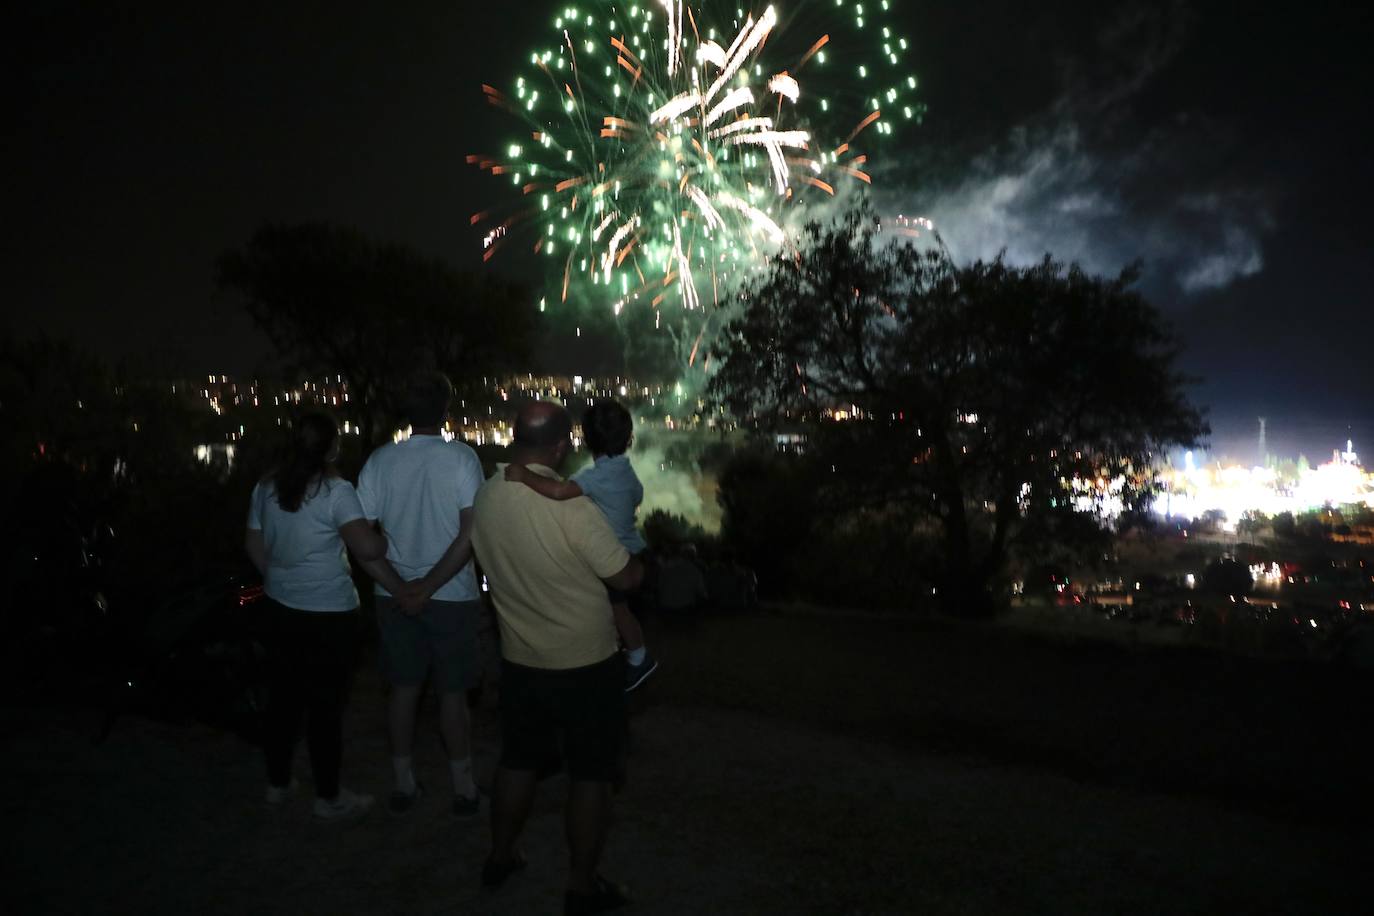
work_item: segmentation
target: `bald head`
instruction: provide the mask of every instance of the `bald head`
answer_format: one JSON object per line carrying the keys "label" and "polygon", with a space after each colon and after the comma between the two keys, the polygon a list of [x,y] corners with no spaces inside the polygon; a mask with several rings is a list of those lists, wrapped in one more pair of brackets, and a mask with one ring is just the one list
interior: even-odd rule
{"label": "bald head", "polygon": [[517,416],[514,432],[514,446],[523,452],[531,454],[544,454],[547,458],[556,450],[564,450],[568,447],[572,426],[570,415],[562,405],[546,401],[537,401],[522,405]]}

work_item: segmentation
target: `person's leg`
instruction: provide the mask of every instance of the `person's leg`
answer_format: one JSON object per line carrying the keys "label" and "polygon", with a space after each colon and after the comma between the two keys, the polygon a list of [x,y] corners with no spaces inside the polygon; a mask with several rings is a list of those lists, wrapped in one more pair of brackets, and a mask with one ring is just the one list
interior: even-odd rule
{"label": "person's leg", "polygon": [[658,667],[657,660],[647,651],[642,627],[635,614],[630,610],[626,595],[610,589],[614,623],[625,650],[624,690],[628,692],[640,686]]}
{"label": "person's leg", "polygon": [[417,787],[413,770],[413,750],[418,708],[428,664],[425,653],[423,628],[419,616],[402,614],[393,598],[379,597],[377,601],[377,620],[381,645],[379,653],[384,676],[390,686],[388,701],[388,739],[395,782],[395,796],[414,797]]}
{"label": "person's leg", "polygon": [[570,856],[569,891],[578,894],[591,894],[597,891],[597,869],[610,825],[612,793],[610,782],[582,780],[570,781],[565,817],[566,833]]}
{"label": "person's leg", "polygon": [[317,798],[329,800],[338,797],[342,744],[342,714],[355,648],[356,621],[354,612],[313,613],[310,623],[314,638],[307,651],[306,681],[307,713],[307,736]]}
{"label": "person's leg", "polygon": [[[500,662],[500,648],[494,612],[485,602],[478,602],[476,619],[477,641],[477,682],[475,688],[469,691],[470,707],[493,709],[499,705]],[[476,702],[472,699],[475,692]]]}
{"label": "person's leg", "polygon": [[290,784],[294,749],[305,705],[302,675],[303,661],[299,634],[293,630],[291,615],[298,613],[272,601],[267,612],[269,617],[267,643],[268,700],[264,716],[264,748],[269,786],[284,789]]}
{"label": "person's leg", "polygon": [[533,804],[537,782],[535,770],[515,769],[499,766],[496,771],[493,786],[491,810],[492,849],[490,861],[499,865],[512,862],[516,857],[516,844]]}
{"label": "person's leg", "polygon": [[477,788],[473,778],[470,713],[467,702],[467,689],[480,681],[480,662],[477,627],[481,606],[479,601],[461,602],[431,601],[423,617],[431,657],[434,681],[440,694],[440,730],[449,762],[456,802],[460,804],[470,801],[474,804],[460,813],[476,813]]}
{"label": "person's leg", "polygon": [[395,781],[396,791],[406,794],[413,794],[417,788],[413,770],[413,748],[418,706],[423,686],[419,684],[392,684],[388,704],[388,736]]}
{"label": "person's leg", "polygon": [[628,653],[643,649],[645,645],[645,639],[641,624],[622,599],[611,604],[615,626],[621,642]]}
{"label": "person's leg", "polygon": [[484,868],[483,883],[495,887],[516,867],[520,857],[515,845],[533,804],[540,766],[557,754],[555,722],[550,716],[546,695],[547,674],[533,669],[502,661],[501,722],[502,744],[500,760],[493,780],[491,810],[492,851]]}
{"label": "person's leg", "polygon": [[462,798],[474,798],[478,792],[474,781],[471,755],[470,718],[465,691],[442,693],[440,700],[440,729],[449,761],[453,780],[455,795]]}
{"label": "person's leg", "polygon": [[623,755],[627,714],[626,698],[623,689],[623,662],[617,653],[598,664],[566,673],[562,689],[557,692],[558,717],[565,726],[564,739],[570,781],[565,820],[570,866],[567,893],[574,895],[598,894],[597,870],[611,821],[612,784],[623,777],[624,759]]}

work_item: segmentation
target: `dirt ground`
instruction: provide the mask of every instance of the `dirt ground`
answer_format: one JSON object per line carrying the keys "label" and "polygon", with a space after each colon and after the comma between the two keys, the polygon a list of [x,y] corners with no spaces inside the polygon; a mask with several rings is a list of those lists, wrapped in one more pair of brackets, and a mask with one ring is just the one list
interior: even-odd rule
{"label": "dirt ground", "polygon": [[[603,870],[632,887],[635,912],[665,914],[1360,913],[1355,886],[1369,862],[1368,823],[1351,808],[1363,798],[1358,767],[1333,765],[1353,750],[1337,719],[1304,714],[1311,673],[1031,640],[977,629],[909,621],[760,614],[649,629],[665,666],[636,698],[630,782],[621,796]],[[485,819],[464,823],[449,816],[445,766],[433,728],[421,735],[416,768],[432,794],[404,819],[379,810],[348,824],[319,824],[310,818],[308,769],[301,759],[302,795],[280,811],[263,805],[260,753],[238,737],[197,724],[124,718],[106,743],[93,747],[94,715],[79,708],[0,708],[4,732],[5,913],[399,913],[543,914],[560,912],[565,860],[561,821],[562,779],[546,781],[523,841],[531,866],[494,894],[477,888],[487,837]],[[381,797],[390,789],[381,685],[370,656],[360,666],[346,727],[345,784]],[[499,743],[490,707],[478,716],[478,781],[489,775]],[[1290,784],[1299,777],[1325,786],[1314,794]]]}

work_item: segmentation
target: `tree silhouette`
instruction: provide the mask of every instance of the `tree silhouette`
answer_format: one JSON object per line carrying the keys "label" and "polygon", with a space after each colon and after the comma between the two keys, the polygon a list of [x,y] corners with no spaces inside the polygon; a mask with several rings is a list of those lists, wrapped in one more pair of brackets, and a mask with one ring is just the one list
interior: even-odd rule
{"label": "tree silhouette", "polygon": [[[743,312],[725,328],[713,351],[720,367],[709,388],[713,399],[749,429],[805,431],[810,459],[832,468],[820,495],[828,519],[847,512],[904,513],[913,525],[940,531],[940,568],[930,574],[947,602],[972,613],[989,610],[1011,547],[1087,536],[1101,528],[1085,524],[1073,486],[1121,480],[1119,495],[1126,508],[1138,508],[1152,491],[1151,461],[1165,447],[1192,443],[1207,431],[1199,412],[1188,403],[1173,364],[1177,345],[1155,309],[1133,290],[1134,270],[1107,281],[1049,259],[1025,269],[998,259],[959,267],[943,250],[922,250],[884,235],[868,210],[860,207],[827,226],[806,226],[796,252],[781,254],[744,298]],[[839,422],[829,419],[836,410],[858,418]]]}
{"label": "tree silhouette", "polygon": [[218,261],[220,286],[242,293],[248,313],[284,356],[306,373],[343,373],[357,405],[365,444],[375,445],[380,421],[397,415],[397,398],[407,376],[418,368],[438,368],[457,380],[513,369],[527,354],[536,315],[529,298],[520,288],[493,277],[459,272],[445,262],[398,244],[377,244],[357,230],[317,223],[267,226],[257,231],[243,248],[227,252]]}

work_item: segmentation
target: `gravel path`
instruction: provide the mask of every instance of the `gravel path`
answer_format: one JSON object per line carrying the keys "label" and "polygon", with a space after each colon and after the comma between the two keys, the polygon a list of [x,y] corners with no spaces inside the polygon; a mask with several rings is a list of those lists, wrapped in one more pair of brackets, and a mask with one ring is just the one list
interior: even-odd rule
{"label": "gravel path", "polygon": [[[1304,913],[1358,912],[1353,885],[1368,861],[1359,836],[1335,828],[1297,824],[1201,798],[1153,794],[1075,781],[1043,767],[1001,765],[973,756],[869,740],[805,721],[693,703],[680,666],[665,668],[649,686],[635,718],[630,782],[621,796],[604,870],[636,893],[632,912],[667,914]],[[349,824],[318,824],[309,815],[308,791],[281,811],[265,808],[259,752],[238,738],[198,725],[124,719],[106,744],[92,747],[93,718],[75,709],[45,715],[11,708],[0,711],[7,740],[4,812],[5,912],[185,914],[424,913],[537,914],[560,912],[564,861],[561,777],[544,783],[523,843],[532,865],[497,893],[479,892],[477,874],[486,849],[486,821],[457,822],[448,814],[447,778],[436,734],[426,731],[416,752],[420,779],[435,791],[405,819],[377,810]],[[389,786],[380,684],[369,664],[360,669],[347,725],[345,784],[383,797]],[[478,777],[489,775],[497,744],[490,710],[482,711],[478,736]],[[679,637],[672,647],[681,652],[693,642]]]}

